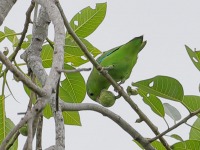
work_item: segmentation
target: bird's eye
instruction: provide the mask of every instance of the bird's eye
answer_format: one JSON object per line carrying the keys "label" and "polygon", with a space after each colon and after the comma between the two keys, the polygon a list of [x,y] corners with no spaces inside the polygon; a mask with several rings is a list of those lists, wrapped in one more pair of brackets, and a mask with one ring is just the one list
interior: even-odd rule
{"label": "bird's eye", "polygon": [[90,92],[90,96],[93,96],[95,94],[91,93]]}

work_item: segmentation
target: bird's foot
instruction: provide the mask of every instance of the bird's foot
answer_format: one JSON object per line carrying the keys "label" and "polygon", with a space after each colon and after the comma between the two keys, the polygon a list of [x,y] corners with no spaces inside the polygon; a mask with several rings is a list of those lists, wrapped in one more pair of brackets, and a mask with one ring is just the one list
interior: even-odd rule
{"label": "bird's foot", "polygon": [[114,68],[114,65],[109,65],[111,66],[103,67],[102,66],[102,70],[106,70],[106,71],[110,70]]}

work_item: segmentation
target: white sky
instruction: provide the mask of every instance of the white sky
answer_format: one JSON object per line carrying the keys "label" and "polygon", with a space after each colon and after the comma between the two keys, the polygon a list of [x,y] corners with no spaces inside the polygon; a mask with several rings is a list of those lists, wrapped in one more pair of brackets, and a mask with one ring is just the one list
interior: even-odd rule
{"label": "white sky", "polygon": [[[129,80],[126,81],[125,87],[133,82],[153,77],[157,75],[165,75],[173,77],[179,80],[183,85],[185,94],[190,95],[199,95],[198,86],[200,79],[199,73],[192,63],[184,47],[185,44],[192,48],[200,49],[200,23],[199,19],[200,13],[200,0],[194,0],[190,1],[186,0],[167,0],[163,1],[157,0],[123,0],[107,1],[107,13],[104,21],[99,27],[91,36],[87,38],[91,43],[102,51],[104,51],[127,42],[131,39],[136,36],[144,35],[144,39],[148,41],[147,45],[142,51],[139,56],[138,62],[135,67]],[[81,112],[82,127],[72,126],[66,126],[66,149],[75,150],[100,150],[104,149],[115,150],[135,150],[140,149],[132,142],[132,138],[113,122],[99,113],[89,112]],[[9,82],[15,96],[20,103],[18,103],[10,97],[6,99],[6,109],[7,117],[11,118],[15,123],[19,123],[20,117],[16,113],[25,111],[28,102],[27,97],[23,92],[22,86],[20,86],[11,80]],[[110,109],[122,116],[126,120],[139,132],[146,137],[154,136],[147,126],[143,123],[139,124],[134,123],[138,117],[128,104],[121,99]],[[23,28],[25,12],[31,1],[25,1],[19,0],[6,19],[0,30],[2,31],[5,25],[17,32],[21,32]],[[102,0],[62,0],[63,7],[69,20],[81,9],[89,5],[93,6],[98,2],[105,2]],[[161,118],[153,114],[148,106],[144,104],[139,96],[133,98],[134,102],[146,113],[159,128],[160,131],[166,130],[166,126]],[[44,138],[43,149],[54,143],[54,119],[45,120]],[[188,134],[189,128],[183,125],[173,132],[181,135],[184,139],[188,139]],[[169,101],[170,103],[178,108],[183,116],[187,115],[187,110],[177,103]],[[22,149],[24,138],[20,137],[19,149]],[[0,48],[7,46],[5,42],[0,44]],[[166,137],[170,144],[176,142]],[[92,102],[87,96],[84,102]],[[169,124],[173,124],[172,120],[167,117]],[[89,73],[84,73],[85,79],[87,79]],[[53,31],[48,34],[53,38]],[[192,123],[195,119],[191,119],[188,123]],[[91,67],[90,62],[86,65]],[[165,99],[163,102],[167,102]]]}

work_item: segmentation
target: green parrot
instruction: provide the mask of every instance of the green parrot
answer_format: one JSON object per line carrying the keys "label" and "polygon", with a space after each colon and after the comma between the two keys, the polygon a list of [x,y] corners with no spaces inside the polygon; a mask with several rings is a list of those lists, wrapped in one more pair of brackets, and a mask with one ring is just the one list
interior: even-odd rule
{"label": "green parrot", "polygon": [[[143,49],[146,44],[146,41],[143,41],[143,36],[138,37],[134,38],[127,43],[125,44],[112,49],[105,52],[98,58],[97,57],[97,62],[103,67],[109,67],[112,69],[108,69],[108,72],[116,82],[124,83],[129,77],[131,73],[133,68],[137,61],[137,56],[139,52]],[[97,102],[101,92],[104,89],[108,89],[110,85],[106,78],[97,71],[94,67],[88,78],[86,87],[88,96],[93,100]]]}

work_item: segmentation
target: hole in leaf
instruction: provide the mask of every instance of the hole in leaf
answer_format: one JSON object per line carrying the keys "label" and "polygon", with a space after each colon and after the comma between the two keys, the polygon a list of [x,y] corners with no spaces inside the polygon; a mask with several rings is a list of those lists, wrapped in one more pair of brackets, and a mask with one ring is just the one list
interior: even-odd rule
{"label": "hole in leaf", "polygon": [[88,59],[84,56],[82,56],[80,57],[84,60],[86,60]]}
{"label": "hole in leaf", "polygon": [[78,21],[74,21],[74,23],[77,27],[78,25]]}
{"label": "hole in leaf", "polygon": [[71,66],[74,64],[71,62],[66,63],[69,64]]}
{"label": "hole in leaf", "polygon": [[77,12],[80,14],[81,14],[81,11]]}
{"label": "hole in leaf", "polygon": [[150,97],[150,94],[148,92],[147,97]]}
{"label": "hole in leaf", "polygon": [[94,3],[90,5],[91,9],[96,9],[96,4]]}
{"label": "hole in leaf", "polygon": [[149,85],[149,87],[153,87],[154,83],[154,81],[152,81]]}
{"label": "hole in leaf", "polygon": [[195,61],[197,64],[198,60],[194,57],[192,58],[194,62]]}

